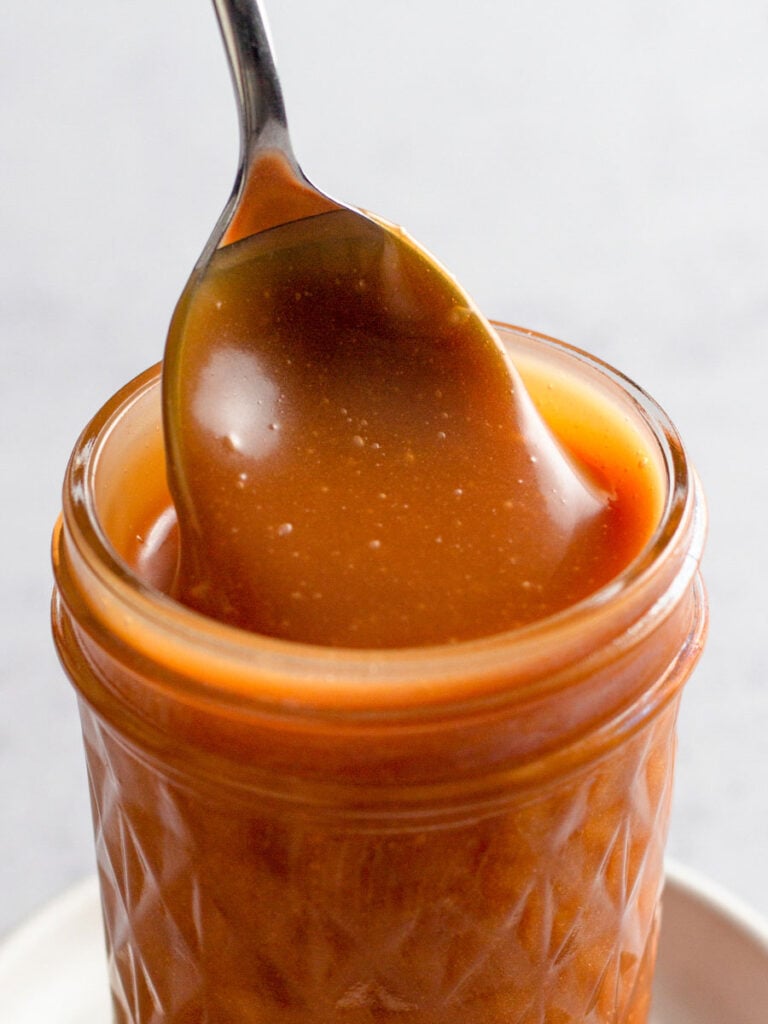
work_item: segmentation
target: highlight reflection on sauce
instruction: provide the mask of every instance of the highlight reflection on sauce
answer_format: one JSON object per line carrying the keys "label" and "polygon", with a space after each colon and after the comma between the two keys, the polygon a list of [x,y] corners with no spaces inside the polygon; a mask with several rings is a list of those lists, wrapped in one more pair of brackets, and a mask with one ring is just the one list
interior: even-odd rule
{"label": "highlight reflection on sauce", "polygon": [[223,446],[258,461],[269,455],[278,444],[280,391],[278,385],[266,375],[255,355],[246,350],[226,349],[221,345],[212,353],[201,374],[194,412],[202,430],[220,438]]}

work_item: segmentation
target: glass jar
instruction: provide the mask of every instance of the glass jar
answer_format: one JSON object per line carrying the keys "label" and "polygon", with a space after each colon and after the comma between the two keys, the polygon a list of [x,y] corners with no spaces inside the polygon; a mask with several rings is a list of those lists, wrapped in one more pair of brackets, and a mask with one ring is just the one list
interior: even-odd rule
{"label": "glass jar", "polygon": [[582,352],[530,332],[499,328],[544,416],[569,417],[574,431],[590,438],[606,428],[625,431],[627,457],[650,460],[662,486],[658,529],[640,556],[613,582],[569,610],[522,629],[466,643],[382,652],[315,647],[251,635],[202,617],[170,600],[131,554],[148,525],[167,540],[156,547],[172,561],[172,513],[164,476],[158,368],[146,372],[107,403],[79,438],[66,476],[62,518],[55,529],[53,627],[60,656],[78,694],[87,757],[116,1024],[356,1024],[394,1020],[428,1024],[644,1024],[647,1017],[658,926],[679,697],[703,645],[707,606],[698,573],[705,514],[698,484],[676,433],[662,411],[632,383]]}

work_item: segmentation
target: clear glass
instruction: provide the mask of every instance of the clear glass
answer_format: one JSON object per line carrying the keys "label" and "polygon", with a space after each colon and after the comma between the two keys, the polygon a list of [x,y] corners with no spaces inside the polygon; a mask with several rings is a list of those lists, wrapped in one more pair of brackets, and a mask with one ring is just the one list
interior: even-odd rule
{"label": "clear glass", "polygon": [[54,633],[61,659],[78,692],[91,790],[116,1024],[318,1024],[405,1020],[413,1024],[645,1024],[650,1000],[680,692],[702,649],[707,610],[698,571],[705,516],[697,480],[667,417],[636,386],[588,355],[528,331],[499,328],[542,410],[566,401],[577,430],[599,430],[601,422],[621,424],[664,481],[659,527],[642,554],[613,582],[573,608],[519,630],[463,644],[381,652],[314,647],[245,634],[181,608],[128,566],[136,534],[167,514],[157,367],[114,396],[87,427],[74,451],[65,482],[63,514],[54,534]]}

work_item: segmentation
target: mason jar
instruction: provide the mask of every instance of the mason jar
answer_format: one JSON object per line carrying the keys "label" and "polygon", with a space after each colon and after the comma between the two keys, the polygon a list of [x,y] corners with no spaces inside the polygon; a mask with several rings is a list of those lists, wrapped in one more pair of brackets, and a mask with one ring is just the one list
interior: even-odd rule
{"label": "mason jar", "polygon": [[525,330],[498,328],[544,417],[597,444],[601,432],[621,432],[627,460],[642,459],[659,483],[658,523],[649,543],[616,579],[571,608],[529,626],[471,642],[379,651],[313,646],[251,634],[203,617],[166,596],[175,558],[175,521],[164,473],[159,368],[150,369],[113,397],[85,429],[70,460],[54,542],[53,629],[60,657],[78,695],[87,758],[115,1024],[372,1024],[645,1024],[651,995],[680,694],[702,649],[707,609],[699,572],[705,519],[700,487],[676,432],[662,411],[630,381],[583,352]]}

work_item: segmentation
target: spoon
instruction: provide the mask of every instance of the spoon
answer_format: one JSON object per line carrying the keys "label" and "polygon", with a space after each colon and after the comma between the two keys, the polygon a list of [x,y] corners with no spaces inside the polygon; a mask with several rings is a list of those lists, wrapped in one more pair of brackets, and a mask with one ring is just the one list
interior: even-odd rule
{"label": "spoon", "polygon": [[175,594],[181,601],[211,616],[253,631],[304,642],[354,647],[393,647],[460,640],[504,630],[550,613],[582,596],[585,561],[590,581],[616,571],[604,539],[611,510],[606,495],[569,459],[538,415],[494,331],[451,276],[401,229],[330,199],[308,182],[294,155],[266,26],[257,0],[214,0],[239,103],[242,154],[235,189],[177,305],[169,332],[163,371],[163,411],[169,482],[179,521],[180,549]]}

